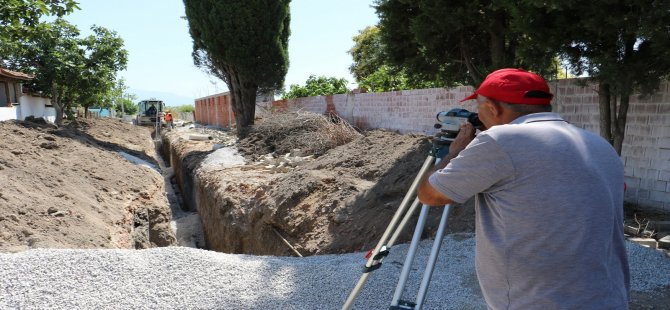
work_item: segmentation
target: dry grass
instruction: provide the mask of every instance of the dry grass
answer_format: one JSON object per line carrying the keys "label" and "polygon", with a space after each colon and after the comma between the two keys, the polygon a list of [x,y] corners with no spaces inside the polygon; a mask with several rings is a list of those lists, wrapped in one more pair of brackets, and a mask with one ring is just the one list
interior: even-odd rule
{"label": "dry grass", "polygon": [[319,156],[323,154],[328,150],[337,146],[345,144],[362,135],[352,126],[347,121],[336,116],[326,116],[319,114],[308,112],[286,112],[282,113],[274,113],[264,117],[262,121],[253,126],[252,133],[263,137],[264,142],[273,145],[276,153],[281,154],[290,152],[294,149],[300,149],[304,155],[312,155]]}

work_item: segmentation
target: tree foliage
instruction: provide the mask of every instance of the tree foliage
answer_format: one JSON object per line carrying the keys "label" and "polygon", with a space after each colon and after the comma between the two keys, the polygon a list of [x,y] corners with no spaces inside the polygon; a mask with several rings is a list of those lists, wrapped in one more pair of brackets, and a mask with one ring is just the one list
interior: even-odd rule
{"label": "tree foliage", "polygon": [[405,68],[410,77],[422,81],[433,81],[445,86],[460,84],[478,85],[487,74],[497,69],[505,67],[520,67],[534,71],[541,75],[553,74],[555,69],[551,64],[554,55],[553,51],[539,48],[522,33],[515,30],[514,22],[504,1],[479,0],[467,1],[445,0],[375,0],[375,7],[380,19],[381,41],[386,47],[389,63],[394,66]]}
{"label": "tree foliage", "polygon": [[292,99],[304,97],[319,96],[323,96],[337,94],[341,94],[349,92],[347,85],[348,84],[347,80],[343,78],[339,79],[334,77],[330,77],[310,75],[304,86],[302,86],[295,84],[290,85],[289,90],[283,94],[282,99]]}
{"label": "tree foliage", "polygon": [[61,17],[72,12],[73,10],[78,9],[77,2],[72,0],[2,0],[0,7],[0,66],[6,54],[11,54],[13,49],[17,48],[17,42],[27,37],[32,36],[40,23],[40,18],[45,15]]}
{"label": "tree foliage", "polygon": [[6,61],[10,68],[35,74],[35,78],[28,85],[32,91],[49,95],[56,112],[56,124],[61,124],[64,111],[80,103],[85,107],[97,104],[103,107],[111,107],[110,93],[114,85],[117,71],[125,69],[127,58],[127,52],[123,48],[123,40],[113,32],[101,27],[92,26],[94,34],[85,38],[79,38],[80,32],[75,26],[60,18],[53,22],[39,24],[36,28],[35,35],[21,42],[20,46]]}
{"label": "tree foliage", "polygon": [[188,105],[182,105],[171,108],[179,112],[184,113],[192,113],[196,110],[195,109],[194,105],[190,105],[186,104]]}
{"label": "tree foliage", "polygon": [[127,51],[123,48],[124,44],[123,40],[115,32],[102,27],[94,26],[91,28],[93,34],[81,40],[81,48],[83,48],[85,53],[83,70],[80,72],[81,76],[76,82],[78,103],[86,109],[94,105],[106,108],[111,108],[114,104],[114,89],[117,83],[116,78],[117,72],[126,68],[127,60]]}
{"label": "tree foliage", "polygon": [[27,40],[21,42],[21,46],[6,60],[10,67],[21,71],[33,73],[35,77],[28,85],[31,91],[51,96],[51,101],[56,111],[56,125],[61,123],[66,105],[75,99],[76,88],[75,83],[80,77],[79,72],[84,69],[84,53],[79,47],[80,40],[78,37],[80,33],[76,27],[62,19],[58,19],[54,22],[39,24],[36,28],[36,35]]}
{"label": "tree foliage", "polygon": [[288,67],[288,39],[290,31],[290,23],[289,0],[184,0],[187,17],[193,42],[193,53],[194,63],[224,81],[230,90],[232,107],[236,116],[238,136],[245,136],[249,127],[254,121],[256,95],[259,89],[270,91],[282,88]]}
{"label": "tree foliage", "polygon": [[135,100],[137,100],[137,96],[128,92],[128,87],[125,83],[125,79],[121,78],[116,81],[116,83],[110,93],[111,98],[110,99],[113,104],[114,109],[121,115],[132,115],[136,114],[138,110],[138,106],[135,104]]}
{"label": "tree foliage", "polygon": [[628,1],[610,0],[579,1],[575,0],[476,0],[472,1],[404,0],[376,0],[375,6],[380,19],[381,36],[390,64],[400,67],[427,80],[438,81],[442,79],[447,85],[457,83],[476,85],[491,71],[503,67],[522,67],[546,76],[553,76],[556,68],[555,56],[560,56],[561,62],[568,64],[573,74],[580,75],[585,73],[598,83],[601,135],[612,143],[617,151],[621,152],[630,97],[635,92],[647,94],[657,91],[660,81],[670,75],[670,1],[632,0]]}
{"label": "tree foliage", "polygon": [[585,2],[580,1],[544,0],[526,0],[509,7],[513,17],[520,21],[515,25],[521,31],[527,33],[528,39],[547,49],[557,50],[575,74],[579,75],[586,73],[598,83],[600,114],[600,132],[603,137],[610,141],[618,152],[621,152],[630,97],[633,93],[650,94],[657,90],[661,81],[670,75],[670,1],[631,0],[627,1],[597,0]]}
{"label": "tree foliage", "polygon": [[360,88],[364,88],[372,92],[381,92],[410,89],[439,87],[440,83],[433,81],[425,81],[420,78],[413,77],[407,70],[401,67],[395,66],[388,61],[388,57],[385,52],[386,48],[381,39],[381,34],[378,26],[370,26],[358,32],[360,33],[353,37],[354,45],[349,51],[353,58],[354,62],[350,67],[350,71],[355,78]]}
{"label": "tree foliage", "polygon": [[70,13],[75,9],[78,9],[77,2],[72,0],[3,0],[2,6],[0,6],[0,25],[8,28],[2,28],[6,30],[10,27],[19,25],[30,26],[36,26],[39,22],[40,17],[44,15],[53,15],[60,17]]}
{"label": "tree foliage", "polygon": [[354,45],[349,51],[349,53],[355,62],[349,67],[350,71],[356,80],[360,81],[374,73],[380,67],[385,64],[385,48],[381,40],[379,27],[375,26],[369,26],[359,31],[359,34],[353,37]]}

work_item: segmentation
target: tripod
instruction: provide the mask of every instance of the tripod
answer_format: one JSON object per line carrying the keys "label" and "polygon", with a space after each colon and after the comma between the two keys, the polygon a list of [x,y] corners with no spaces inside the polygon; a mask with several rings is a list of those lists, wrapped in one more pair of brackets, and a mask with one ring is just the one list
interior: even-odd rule
{"label": "tripod", "polygon": [[[351,308],[355,299],[360,292],[371,272],[381,267],[384,258],[388,255],[391,248],[421,202],[416,197],[408,209],[409,202],[415,195],[420,182],[434,163],[438,162],[444,149],[448,150],[448,146],[452,140],[447,138],[434,141],[432,150],[424,162],[419,172],[377,245],[368,255],[368,259],[363,269],[363,274],[343,306],[343,310]],[[439,225],[415,302],[406,301],[401,299],[420,240],[421,235],[425,225],[430,206],[423,204],[421,210],[397,286],[389,309],[421,309],[423,305],[445,232],[451,205],[446,205],[443,210]]]}

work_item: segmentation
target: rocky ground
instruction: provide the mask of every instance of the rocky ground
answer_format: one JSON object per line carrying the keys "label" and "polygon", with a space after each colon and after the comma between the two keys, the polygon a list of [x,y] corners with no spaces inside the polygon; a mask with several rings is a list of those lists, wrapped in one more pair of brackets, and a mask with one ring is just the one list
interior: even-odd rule
{"label": "rocky ground", "polygon": [[[248,138],[238,141],[226,131],[196,129],[173,130],[166,135],[185,162],[180,164],[197,175],[204,194],[209,194],[219,208],[215,213],[226,221],[216,225],[220,235],[230,236],[218,248],[211,243],[205,247],[230,253],[268,254],[279,255],[342,253],[370,249],[376,244],[425,159],[430,143],[425,137],[399,134],[381,130],[350,134],[349,139],[327,144],[304,123],[294,121],[292,126],[275,124],[252,132]],[[171,215],[165,192],[169,185],[157,171],[159,163],[149,129],[107,119],[72,121],[59,128],[38,121],[0,122],[0,136],[4,137],[0,149],[0,252],[14,252],[34,248],[142,248],[175,244],[174,232],[168,227]],[[450,217],[449,232],[474,232],[474,209],[469,206],[455,208]],[[237,148],[247,164],[229,168],[217,167],[218,162],[207,162],[209,156],[224,146]],[[636,294],[634,309],[661,309],[670,302],[670,290],[656,294]],[[434,215],[423,237],[428,237],[437,229]],[[150,168],[129,161],[124,154],[154,166]],[[204,140],[192,140],[183,137],[194,134],[204,136]],[[401,237],[401,242],[408,240],[412,232],[408,229]],[[668,219],[666,214],[650,214],[657,219]],[[329,138],[343,136],[334,128]],[[640,212],[628,212],[628,222]],[[199,169],[204,163],[209,163],[207,169]],[[186,207],[190,197],[184,197]]]}

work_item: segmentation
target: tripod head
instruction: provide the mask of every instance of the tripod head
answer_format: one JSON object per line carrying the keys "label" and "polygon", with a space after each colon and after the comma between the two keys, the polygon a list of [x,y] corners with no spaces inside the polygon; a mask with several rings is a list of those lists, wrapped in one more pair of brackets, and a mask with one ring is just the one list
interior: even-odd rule
{"label": "tripod head", "polygon": [[441,158],[448,153],[449,146],[454,139],[458,134],[460,130],[460,125],[465,121],[470,122],[475,128],[480,130],[485,127],[479,118],[477,113],[471,112],[465,109],[455,108],[448,111],[442,111],[437,113],[436,118],[439,122],[434,125],[434,128],[439,129],[433,141],[433,146],[431,150],[431,154],[438,158]]}

